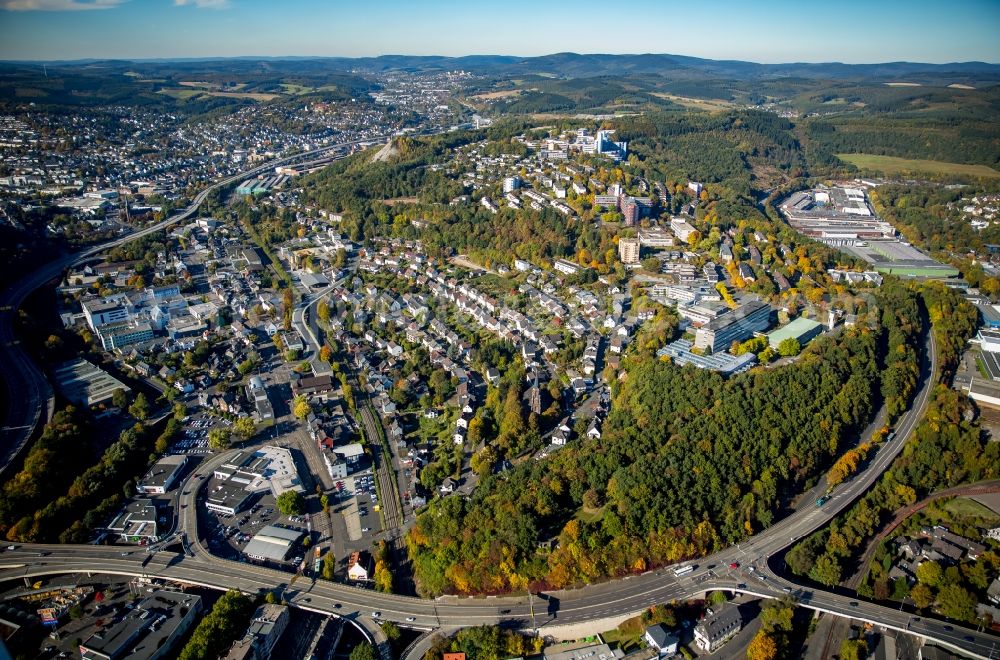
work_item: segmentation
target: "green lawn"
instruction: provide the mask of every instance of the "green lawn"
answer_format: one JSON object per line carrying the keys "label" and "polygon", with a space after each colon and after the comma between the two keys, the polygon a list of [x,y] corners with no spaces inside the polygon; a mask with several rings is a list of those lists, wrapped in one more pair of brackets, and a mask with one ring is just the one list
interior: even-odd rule
{"label": "green lawn", "polygon": [[861,169],[876,170],[888,175],[905,174],[934,174],[957,175],[991,178],[1000,178],[1000,171],[984,165],[963,164],[929,160],[920,160],[868,154],[836,154],[839,159],[852,164]]}
{"label": "green lawn", "polygon": [[982,518],[986,520],[997,520],[998,516],[994,512],[984,505],[972,499],[963,497],[959,497],[952,500],[945,504],[944,508],[953,515]]}

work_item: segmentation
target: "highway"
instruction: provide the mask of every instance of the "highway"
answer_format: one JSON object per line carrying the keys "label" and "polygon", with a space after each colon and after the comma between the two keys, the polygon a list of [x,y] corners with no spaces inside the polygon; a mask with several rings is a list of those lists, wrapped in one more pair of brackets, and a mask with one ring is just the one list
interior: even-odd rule
{"label": "highway", "polygon": [[53,390],[43,374],[17,340],[13,325],[17,309],[30,294],[48,282],[59,277],[66,268],[88,260],[106,250],[160,231],[191,217],[213,191],[284,164],[307,158],[306,166],[325,159],[329,152],[367,142],[382,140],[386,135],[373,138],[346,142],[273,160],[235,175],[220,180],[201,191],[187,207],[160,222],[122,237],[96,245],[80,251],[60,256],[37,269],[11,285],[0,294],[0,373],[4,381],[3,425],[0,436],[0,476],[4,473],[22,451],[40,422]]}
{"label": "highway", "polygon": [[[577,589],[536,595],[532,608],[524,597],[484,598],[443,597],[433,600],[386,594],[321,580],[293,579],[292,574],[211,556],[197,537],[198,490],[205,481],[188,479],[181,487],[181,529],[187,530],[184,554],[162,551],[151,554],[142,549],[102,546],[24,545],[0,554],[0,581],[56,573],[96,572],[164,578],[219,589],[236,588],[249,592],[279,588],[292,605],[365,622],[376,617],[420,630],[447,629],[503,622],[527,629],[537,628],[544,634],[546,626],[594,621],[627,613],[639,612],[653,604],[694,597],[711,590],[726,590],[770,598],[794,597],[801,606],[917,635],[954,650],[978,658],[1000,657],[1000,638],[884,606],[796,584],[774,573],[767,561],[801,537],[825,525],[873,484],[902,448],[923,415],[935,381],[936,357],[933,335],[928,335],[926,354],[931,356],[912,407],[898,422],[894,439],[884,444],[863,471],[833,491],[831,500],[821,508],[809,504],[746,542],[692,562],[694,570],[678,578],[671,567]],[[229,455],[220,453],[198,468],[204,476]]]}

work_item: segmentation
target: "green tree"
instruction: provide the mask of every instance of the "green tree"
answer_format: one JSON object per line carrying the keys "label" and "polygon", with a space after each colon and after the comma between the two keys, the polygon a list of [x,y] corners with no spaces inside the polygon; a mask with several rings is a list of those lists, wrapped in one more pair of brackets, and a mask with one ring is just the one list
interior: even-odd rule
{"label": "green tree", "polygon": [[778,346],[777,349],[778,354],[783,357],[791,357],[799,354],[801,350],[801,346],[798,340],[793,337],[789,337],[781,341]]}
{"label": "green tree", "polygon": [[827,586],[833,586],[838,584],[841,579],[841,568],[836,558],[829,553],[825,553],[818,558],[809,574],[814,579],[818,582]]}
{"label": "green tree", "polygon": [[237,419],[232,428],[234,433],[241,439],[245,441],[253,437],[256,433],[256,426],[252,418],[248,416],[242,416]]}
{"label": "green tree", "polygon": [[842,642],[840,650],[840,660],[865,660],[867,657],[867,645],[864,639],[851,640],[847,639]]}
{"label": "green tree", "polygon": [[318,319],[324,323],[328,323],[330,318],[330,308],[328,303],[325,299],[319,301],[317,305],[317,315]]}
{"label": "green tree", "polygon": [[324,579],[332,581],[335,577],[336,563],[332,553],[327,553],[323,559],[321,575]]}
{"label": "green tree", "polygon": [[960,585],[951,584],[943,586],[938,595],[937,601],[940,612],[945,616],[956,621],[973,622],[976,618],[976,608],[978,601],[977,596]]}
{"label": "green tree", "polygon": [[217,427],[210,430],[208,435],[209,447],[214,450],[219,451],[224,450],[229,448],[231,440],[231,431],[225,427]]}
{"label": "green tree", "polygon": [[277,596],[273,590],[268,590],[265,596],[265,602],[269,604],[276,604],[280,601]]}
{"label": "green tree", "polygon": [[136,397],[132,404],[128,407],[129,414],[139,421],[144,421],[149,418],[150,410],[150,406],[144,394],[141,391]]}
{"label": "green tree", "polygon": [[114,390],[112,397],[112,403],[116,408],[125,409],[129,404],[130,399],[126,390],[122,388]]}
{"label": "green tree", "polygon": [[929,560],[921,563],[916,570],[916,576],[919,582],[932,588],[940,586],[943,575],[943,571],[940,565],[936,561]]}
{"label": "green tree", "polygon": [[377,656],[375,648],[373,645],[366,643],[362,643],[354,647],[349,656],[349,660],[377,660]]}
{"label": "green tree", "polygon": [[301,494],[297,491],[288,490],[280,494],[276,499],[276,505],[278,509],[282,514],[287,516],[292,515],[301,515],[304,511],[304,500]]}

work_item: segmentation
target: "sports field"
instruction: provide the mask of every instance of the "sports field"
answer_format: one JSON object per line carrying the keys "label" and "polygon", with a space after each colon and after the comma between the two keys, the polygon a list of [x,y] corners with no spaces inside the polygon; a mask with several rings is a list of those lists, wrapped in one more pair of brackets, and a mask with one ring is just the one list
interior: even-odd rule
{"label": "sports field", "polygon": [[852,164],[861,169],[880,171],[888,175],[925,173],[930,174],[943,174],[960,175],[989,178],[1000,178],[1000,171],[985,165],[965,164],[928,160],[919,160],[868,154],[837,154],[837,158]]}

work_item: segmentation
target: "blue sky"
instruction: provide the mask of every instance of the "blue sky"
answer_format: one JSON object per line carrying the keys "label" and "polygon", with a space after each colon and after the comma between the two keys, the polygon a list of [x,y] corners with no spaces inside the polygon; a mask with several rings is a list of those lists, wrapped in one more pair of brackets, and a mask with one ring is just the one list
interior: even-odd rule
{"label": "blue sky", "polygon": [[0,0],[0,59],[155,58],[218,56],[364,56],[384,54],[446,55],[499,54],[530,56],[564,51],[616,53],[670,53],[718,59],[739,59],[759,62],[836,61],[852,63],[898,61],[944,62],[977,60],[1000,63],[1000,0],[953,0],[947,3],[916,0],[709,0],[703,2],[667,0],[605,1],[494,0],[490,2],[431,0]]}

